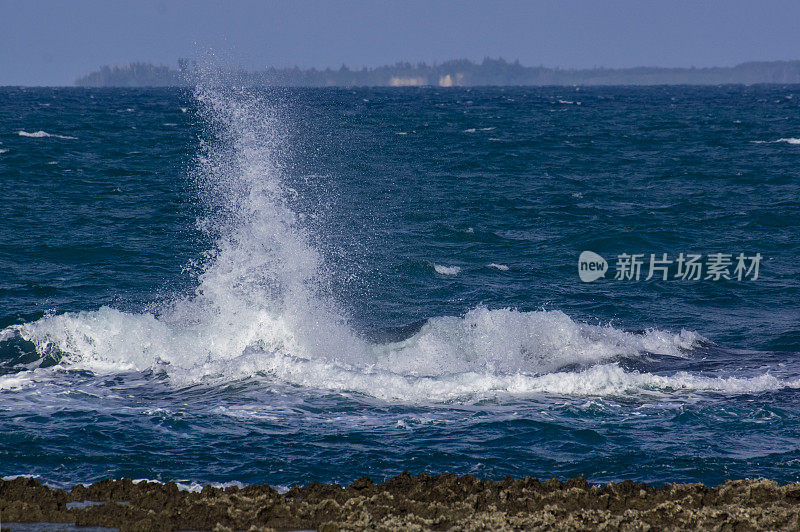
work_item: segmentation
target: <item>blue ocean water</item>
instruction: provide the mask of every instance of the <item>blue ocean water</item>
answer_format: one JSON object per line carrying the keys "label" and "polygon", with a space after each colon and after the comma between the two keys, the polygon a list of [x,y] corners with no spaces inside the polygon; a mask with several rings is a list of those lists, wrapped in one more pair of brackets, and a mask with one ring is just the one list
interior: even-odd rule
{"label": "blue ocean water", "polygon": [[[721,483],[727,479],[766,476],[786,483],[800,478],[800,86],[728,87],[235,90],[200,86],[196,90],[0,88],[0,476],[32,474],[55,486],[122,476],[194,483],[345,483],[365,475],[381,481],[402,471],[547,478],[583,475],[591,482],[618,480]],[[578,256],[592,250],[610,264],[605,277],[584,284],[579,277]],[[624,255],[642,255],[641,278],[616,279]],[[701,255],[701,279],[679,277],[680,255]],[[728,278],[707,278],[711,256],[729,254]],[[647,281],[650,256],[672,260],[666,281],[659,272]],[[759,268],[735,274],[738,254]]]}

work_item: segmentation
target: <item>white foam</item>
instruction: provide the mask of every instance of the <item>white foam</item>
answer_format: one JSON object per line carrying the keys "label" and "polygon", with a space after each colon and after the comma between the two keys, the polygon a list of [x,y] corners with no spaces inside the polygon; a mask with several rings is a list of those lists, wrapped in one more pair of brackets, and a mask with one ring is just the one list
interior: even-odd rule
{"label": "white foam", "polygon": [[32,372],[23,372],[21,373],[4,375],[0,376],[0,390],[17,390],[33,386],[35,382],[33,378]]}
{"label": "white foam", "polygon": [[62,135],[55,134],[51,134],[41,130],[33,132],[28,132],[21,130],[17,132],[19,136],[33,138],[47,138],[51,137],[56,138],[68,140],[73,140],[77,138],[77,137]]}
{"label": "white foam", "polygon": [[[202,484],[195,481],[185,481],[187,482],[176,481],[175,483],[178,489],[182,491],[197,493],[201,492],[204,486],[208,485],[209,486],[222,489],[232,487],[244,488],[247,485],[238,481],[233,481],[221,483],[213,483]],[[147,483],[164,484],[165,482],[160,480],[144,478],[132,479],[132,484]]]}
{"label": "white foam", "polygon": [[474,133],[476,132],[476,128],[469,128],[462,131],[465,133]]}
{"label": "white foam", "polygon": [[[262,310],[202,318],[197,324],[169,323],[150,314],[131,314],[105,307],[97,311],[50,316],[32,323],[11,327],[44,353],[55,348],[66,354],[61,365],[105,374],[156,368],[167,373],[176,385],[260,376],[282,383],[319,389],[357,392],[388,400],[433,401],[504,393],[519,394],[547,391],[555,393],[591,393],[592,385],[566,384],[560,388],[543,377],[567,365],[600,363],[622,356],[636,356],[646,353],[681,356],[701,340],[697,334],[684,331],[677,335],[654,330],[637,336],[612,327],[580,324],[559,311],[520,312],[512,309],[475,308],[463,317],[441,317],[430,320],[412,337],[396,344],[372,345],[358,339],[347,329],[307,326]],[[605,393],[610,384],[596,385],[596,393]]]}
{"label": "white foam", "polygon": [[246,484],[238,481],[232,481],[220,483],[214,482],[206,484],[202,484],[195,481],[189,482],[176,482],[177,488],[182,491],[197,493],[201,492],[204,486],[208,485],[214,488],[223,489],[231,487],[236,487],[240,489],[246,487]]}
{"label": "white foam", "polygon": [[772,141],[764,141],[760,140],[750,141],[755,144],[776,143],[785,143],[793,145],[800,145],[800,138],[793,138],[789,137],[787,138],[780,138],[776,140]]}
{"label": "white foam", "polygon": [[6,481],[10,481],[14,480],[18,478],[29,478],[33,479],[40,478],[40,475],[32,474],[16,474],[14,475],[10,475],[4,476],[3,475],[2,480]]}
{"label": "white foam", "polygon": [[8,152],[10,150],[6,149],[0,149],[0,154],[3,154]]}
{"label": "white foam", "polygon": [[705,377],[682,372],[666,376],[624,370],[617,364],[597,365],[582,372],[557,372],[535,377],[525,378],[519,375],[515,384],[508,386],[510,390],[567,395],[586,395],[617,396],[651,392],[671,394],[678,392],[713,392],[729,394],[757,393],[785,388],[800,388],[800,381],[783,381],[768,374],[748,378],[726,377]]}
{"label": "white foam", "polygon": [[462,269],[458,266],[447,266],[436,264],[434,264],[434,269],[438,274],[452,276],[458,275]]}
{"label": "white foam", "polygon": [[508,266],[504,264],[493,263],[489,263],[486,267],[492,268],[499,269],[497,270],[505,271],[510,270]]}

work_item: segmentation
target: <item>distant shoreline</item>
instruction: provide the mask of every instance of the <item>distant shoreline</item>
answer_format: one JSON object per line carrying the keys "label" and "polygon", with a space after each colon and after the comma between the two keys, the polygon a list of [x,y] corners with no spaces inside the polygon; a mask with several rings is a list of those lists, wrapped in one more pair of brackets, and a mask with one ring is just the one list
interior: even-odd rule
{"label": "distant shoreline", "polygon": [[191,530],[272,529],[315,529],[325,531],[375,529],[387,530],[430,529],[514,530],[675,529],[711,530],[716,529],[778,530],[800,528],[800,483],[782,486],[771,480],[739,480],[712,487],[696,484],[666,484],[658,488],[630,481],[593,487],[580,477],[564,482],[553,479],[542,482],[531,478],[493,481],[449,474],[412,476],[405,472],[379,485],[364,477],[347,486],[312,483],[280,493],[268,485],[220,488],[206,486],[199,492],[180,491],[175,483],[133,482],[129,479],[100,481],[89,486],[77,485],[69,491],[47,488],[34,479],[25,477],[0,481],[0,513],[4,523],[73,523],[78,526],[118,527],[123,530]]}
{"label": "distant shoreline", "polygon": [[[455,60],[433,65],[402,63],[372,68],[351,69],[344,65],[338,69],[267,68],[259,71],[232,70],[217,74],[231,83],[249,86],[310,87],[464,87],[487,86],[601,86],[615,85],[642,86],[663,85],[800,84],[800,60],[784,61],[747,62],[732,67],[680,68],[640,67],[616,69],[601,68],[587,69],[569,69],[524,66],[517,62],[486,58],[480,63],[464,60]],[[146,63],[133,63],[122,66],[105,66],[78,78],[74,85],[82,87],[176,87],[189,85],[191,80],[197,78],[197,66],[192,61],[180,60],[177,68]]]}

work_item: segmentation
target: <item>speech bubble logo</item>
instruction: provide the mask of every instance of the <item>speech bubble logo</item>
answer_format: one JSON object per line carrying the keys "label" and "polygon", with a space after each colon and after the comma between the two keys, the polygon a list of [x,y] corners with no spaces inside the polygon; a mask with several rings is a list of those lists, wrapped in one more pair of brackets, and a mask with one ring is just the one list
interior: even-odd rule
{"label": "speech bubble logo", "polygon": [[578,261],[578,271],[581,282],[591,282],[605,276],[605,275],[608,270],[608,264],[604,258],[598,254],[591,251],[583,251],[580,255]]}

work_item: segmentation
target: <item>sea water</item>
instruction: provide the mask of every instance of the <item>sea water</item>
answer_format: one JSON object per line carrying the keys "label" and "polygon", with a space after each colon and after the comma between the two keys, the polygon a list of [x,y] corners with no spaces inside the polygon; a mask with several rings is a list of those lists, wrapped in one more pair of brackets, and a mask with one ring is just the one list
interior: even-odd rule
{"label": "sea water", "polygon": [[[0,476],[33,475],[55,487],[119,476],[199,484],[348,482],[365,475],[380,481],[403,471],[472,474],[483,478],[585,476],[589,481],[722,482],[727,479],[765,476],[784,482],[800,481],[800,87],[277,89],[214,88],[213,84],[189,89],[3,88],[0,96]],[[608,261],[608,271],[591,282],[581,282],[578,258],[586,250]],[[700,256],[702,275],[680,277],[678,257]],[[715,253],[731,258],[725,277],[708,274]],[[625,275],[624,256],[641,258],[641,276]],[[651,257],[671,261],[668,271],[648,277]],[[740,254],[749,270],[734,272]]]}

